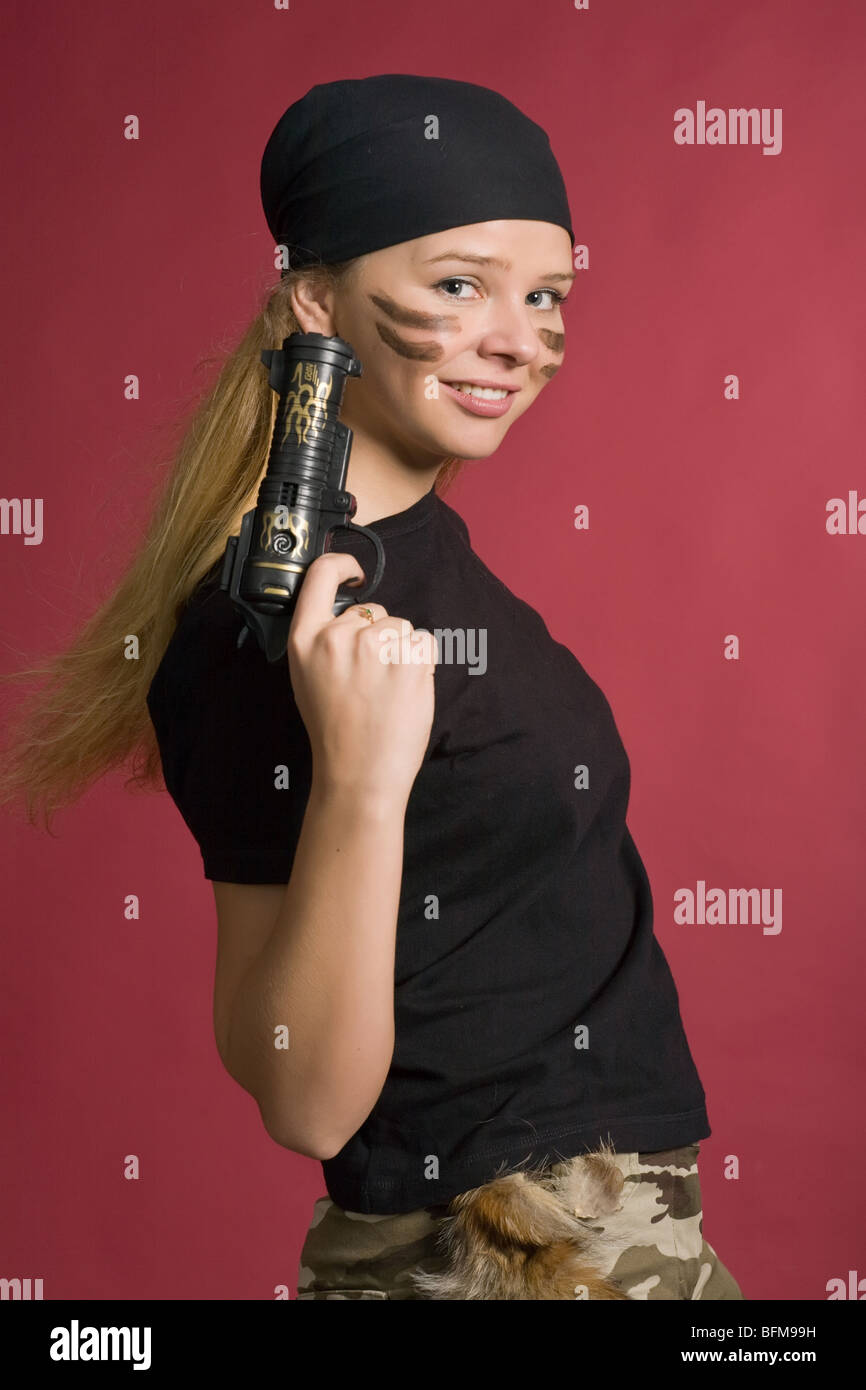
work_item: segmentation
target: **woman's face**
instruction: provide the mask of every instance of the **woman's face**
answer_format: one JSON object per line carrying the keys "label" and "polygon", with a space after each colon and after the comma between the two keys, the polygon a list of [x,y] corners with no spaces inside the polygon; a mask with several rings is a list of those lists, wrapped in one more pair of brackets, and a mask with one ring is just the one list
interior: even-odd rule
{"label": "woman's face", "polygon": [[[350,343],[363,364],[363,376],[347,380],[341,419],[354,430],[362,429],[405,459],[422,466],[450,456],[468,459],[486,457],[496,450],[510,427],[529,407],[562,364],[564,352],[562,304],[574,278],[569,234],[558,225],[528,220],[500,220],[459,227],[362,256],[333,298],[333,330]],[[502,399],[477,399],[458,388],[473,385],[507,390]]]}

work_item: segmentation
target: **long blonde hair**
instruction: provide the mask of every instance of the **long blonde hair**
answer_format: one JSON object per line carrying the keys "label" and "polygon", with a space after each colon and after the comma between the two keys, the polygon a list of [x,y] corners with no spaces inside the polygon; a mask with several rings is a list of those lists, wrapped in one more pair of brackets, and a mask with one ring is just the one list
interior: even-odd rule
{"label": "long blonde hair", "polygon": [[[43,678],[43,684],[23,699],[13,721],[7,721],[7,744],[0,758],[0,805],[25,799],[27,819],[32,826],[41,818],[49,834],[56,810],[73,802],[100,776],[129,762],[131,773],[125,784],[128,789],[155,790],[163,788],[159,752],[145,697],[184,605],[199,581],[224,553],[227,537],[237,530],[240,516],[255,505],[259,480],[266,466],[277,401],[259,356],[265,347],[280,347],[285,336],[301,328],[291,309],[291,292],[299,277],[317,274],[337,286],[355,261],[293,270],[264,292],[264,304],[236,348],[226,356],[215,384],[193,412],[162,491],[151,504],[152,515],[136,555],[112,593],[83,626],[70,647],[42,663],[0,677],[3,685]],[[450,457],[434,480],[440,496],[460,471],[463,462]],[[137,659],[127,659],[130,639],[137,638]]]}

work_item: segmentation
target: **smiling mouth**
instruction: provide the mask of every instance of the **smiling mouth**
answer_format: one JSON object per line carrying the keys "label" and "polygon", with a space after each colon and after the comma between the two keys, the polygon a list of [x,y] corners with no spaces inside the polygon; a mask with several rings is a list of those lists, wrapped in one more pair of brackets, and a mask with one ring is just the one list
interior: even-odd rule
{"label": "smiling mouth", "polygon": [[491,400],[502,400],[515,393],[518,388],[481,386],[470,382],[456,382],[444,382],[442,383],[460,392],[477,398]]}

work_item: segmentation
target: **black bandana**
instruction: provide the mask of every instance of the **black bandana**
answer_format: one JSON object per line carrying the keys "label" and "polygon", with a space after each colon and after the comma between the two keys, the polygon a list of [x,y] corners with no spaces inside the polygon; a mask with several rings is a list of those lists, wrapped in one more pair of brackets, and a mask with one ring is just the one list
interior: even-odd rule
{"label": "black bandana", "polygon": [[453,227],[500,219],[530,219],[561,225],[575,241],[564,182],[545,131],[499,93],[485,87],[450,79],[400,74],[388,74],[316,85],[284,112],[268,140],[261,165],[261,196],[266,219],[276,244],[288,246],[291,268],[322,262],[337,262]]}

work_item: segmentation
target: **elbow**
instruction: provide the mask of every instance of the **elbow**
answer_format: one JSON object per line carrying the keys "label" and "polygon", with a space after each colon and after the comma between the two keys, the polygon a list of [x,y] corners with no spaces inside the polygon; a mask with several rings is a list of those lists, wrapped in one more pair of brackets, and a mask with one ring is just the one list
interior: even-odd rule
{"label": "elbow", "polygon": [[335,1114],[333,1104],[323,1116],[321,1098],[316,1104],[292,1103],[283,1095],[278,1097],[271,1092],[265,1097],[256,1097],[264,1127],[271,1138],[282,1147],[322,1162],[335,1158],[353,1138],[368,1117],[384,1084],[384,1075],[376,1084],[375,1094],[360,1111],[356,1105],[352,1113]]}
{"label": "elbow", "polygon": [[255,1100],[265,1131],[274,1142],[288,1150],[319,1161],[324,1161],[336,1155],[343,1146],[344,1140],[337,1143],[323,1141],[292,1121],[287,1121],[284,1110],[273,1104],[271,1100],[264,1100],[257,1090],[231,1066],[227,1046],[217,1046],[224,1069],[242,1089]]}
{"label": "elbow", "polygon": [[335,1142],[318,1142],[311,1146],[311,1150],[307,1155],[321,1162],[332,1159],[337,1156],[345,1145],[345,1141],[341,1139]]}
{"label": "elbow", "polygon": [[336,1156],[344,1146],[344,1141],[327,1138],[286,1123],[284,1117],[275,1115],[260,1104],[259,1107],[264,1127],[269,1136],[274,1142],[290,1151],[318,1161],[326,1161]]}

